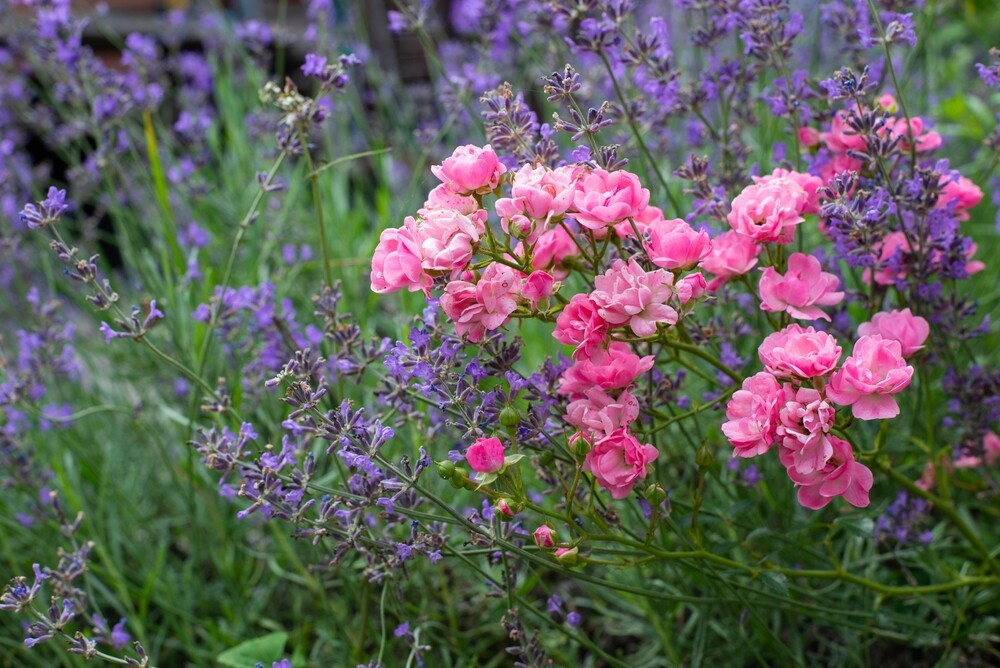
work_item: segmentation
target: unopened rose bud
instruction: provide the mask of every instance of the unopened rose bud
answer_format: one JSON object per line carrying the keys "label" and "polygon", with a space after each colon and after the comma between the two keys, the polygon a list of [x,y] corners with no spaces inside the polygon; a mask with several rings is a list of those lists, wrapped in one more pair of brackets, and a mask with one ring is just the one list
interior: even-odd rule
{"label": "unopened rose bud", "polygon": [[699,468],[710,468],[714,461],[714,456],[706,443],[703,443],[699,448],[696,454],[696,463]]}
{"label": "unopened rose bud", "polygon": [[464,487],[469,480],[468,474],[468,470],[462,467],[455,467],[452,475],[449,481],[452,487],[459,489]]}
{"label": "unopened rose bud", "polygon": [[518,513],[522,511],[524,508],[523,504],[519,504],[508,498],[501,498],[495,503],[495,510],[501,514],[502,518],[511,519]]}
{"label": "unopened rose bud", "polygon": [[661,485],[655,484],[651,484],[645,489],[644,496],[647,502],[652,506],[657,507],[665,501],[667,496],[666,492]]}
{"label": "unopened rose bud", "polygon": [[534,539],[537,546],[544,549],[551,549],[555,547],[556,539],[555,531],[550,527],[546,525],[541,525],[533,533]]}
{"label": "unopened rose bud", "polygon": [[455,463],[449,460],[445,460],[443,461],[435,462],[435,466],[443,479],[448,480],[452,478],[455,473],[456,469]]}
{"label": "unopened rose bud", "polygon": [[581,560],[578,547],[571,548],[558,548],[555,552],[555,557],[557,561],[563,565],[571,567],[580,564]]}
{"label": "unopened rose bud", "polygon": [[501,411],[499,417],[500,424],[506,427],[517,427],[521,421],[521,416],[518,410],[511,406],[505,406]]}

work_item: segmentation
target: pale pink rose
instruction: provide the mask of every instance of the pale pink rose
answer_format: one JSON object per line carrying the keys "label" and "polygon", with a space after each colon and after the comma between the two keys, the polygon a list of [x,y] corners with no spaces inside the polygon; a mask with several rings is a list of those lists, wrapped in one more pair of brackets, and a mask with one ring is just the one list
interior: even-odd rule
{"label": "pale pink rose", "polygon": [[576,346],[573,356],[577,360],[591,358],[603,344],[607,336],[608,324],[600,315],[598,311],[599,307],[589,296],[582,294],[575,294],[564,307],[557,318],[553,335],[555,339],[564,344]]}
{"label": "pale pink rose", "polygon": [[[919,117],[911,117],[909,126],[917,152],[925,152],[939,148],[943,142],[941,135],[937,133],[924,128],[925,120]],[[907,129],[907,123],[905,118],[888,119],[886,132],[890,137],[897,136],[901,138],[900,145],[904,150],[909,151],[911,146]]]}
{"label": "pale pink rose", "polygon": [[552,170],[544,166],[537,166],[526,164],[514,174],[511,197],[498,199],[495,206],[504,230],[530,244],[534,243],[553,217],[563,216],[573,202],[576,179],[581,168],[573,166]]}
{"label": "pale pink rose", "polygon": [[452,209],[423,209],[423,217],[417,220],[407,217],[406,225],[414,230],[414,236],[420,245],[423,269],[432,275],[445,272],[454,274],[467,266],[471,260],[474,250],[485,230],[485,211],[479,210],[468,216],[462,214]]}
{"label": "pale pink rose", "polygon": [[554,549],[556,542],[556,534],[554,530],[547,525],[540,525],[533,533],[534,541],[539,548],[548,549]]}
{"label": "pale pink rose", "polygon": [[636,336],[642,337],[655,335],[658,323],[673,325],[678,321],[678,312],[667,303],[674,294],[672,274],[662,269],[646,272],[633,258],[626,262],[618,259],[606,273],[595,278],[595,288],[590,297],[598,306],[600,316],[613,327],[628,325]]}
{"label": "pale pink rose", "polygon": [[[978,204],[983,199],[983,191],[967,177],[961,176],[956,180],[949,180],[944,184],[935,208],[943,209],[953,203],[955,213],[958,220],[969,220],[969,215],[967,211]],[[942,177],[943,182],[946,177]]]}
{"label": "pale pink rose", "polygon": [[556,279],[561,280],[570,274],[569,261],[580,255],[579,248],[567,231],[562,226],[556,226],[542,233],[539,237],[533,249],[532,268],[550,271]]}
{"label": "pale pink rose", "polygon": [[780,450],[779,457],[790,478],[799,488],[797,496],[800,504],[814,510],[822,508],[839,495],[854,507],[863,508],[869,505],[869,493],[874,481],[871,471],[864,465],[856,461],[850,446],[846,441],[833,436],[822,435],[817,437],[827,442],[822,449],[829,447],[830,457],[822,468],[807,474],[799,472],[795,467],[794,453],[783,446]]}
{"label": "pale pink rose", "polygon": [[552,296],[554,292],[554,279],[551,274],[544,271],[534,271],[524,279],[520,292],[529,302],[533,307],[540,301]]}
{"label": "pale pink rose", "polygon": [[646,478],[646,467],[658,458],[658,451],[654,446],[640,443],[626,429],[619,429],[596,442],[586,456],[582,470],[591,472],[599,484],[610,492],[613,498],[622,499],[628,496],[636,483]]}
{"label": "pale pink rose", "polygon": [[690,274],[679,280],[674,286],[680,303],[685,306],[689,301],[699,299],[707,293],[708,289],[708,285],[703,275],[699,271],[698,273]]}
{"label": "pale pink rose", "polygon": [[637,176],[624,170],[608,172],[600,168],[585,170],[576,182],[573,206],[571,210],[573,217],[580,225],[593,231],[600,237],[606,233],[607,228],[635,216],[648,205],[650,195],[648,190],[642,187]]}
{"label": "pale pink rose", "polygon": [[892,395],[901,391],[910,384],[914,371],[912,366],[908,366],[902,356],[900,342],[884,339],[879,333],[869,336],[863,336],[856,342],[852,355],[846,359],[842,367],[831,376],[827,390],[827,396],[838,405],[851,406],[855,418],[866,420],[892,418],[899,414],[899,406]]}
{"label": "pale pink rose", "polygon": [[991,466],[995,465],[1000,458],[1000,437],[992,431],[988,431],[984,437],[983,441],[984,457],[987,465]]}
{"label": "pale pink rose", "polygon": [[632,224],[633,222],[640,235],[645,234],[649,226],[665,219],[665,216],[660,208],[653,206],[647,206],[633,216],[631,222],[626,220],[614,226],[616,234],[621,238],[635,237],[635,232]]}
{"label": "pale pink rose", "polygon": [[545,221],[540,221],[525,215],[514,199],[510,198],[499,198],[495,204],[495,210],[500,220],[502,229],[516,239],[522,240],[529,245],[534,243],[544,230]]}
{"label": "pale pink rose", "polygon": [[783,387],[784,398],[779,413],[780,423],[776,430],[786,447],[793,448],[799,447],[794,443],[803,443],[816,433],[828,433],[834,423],[835,409],[820,392],[813,388],[786,383]]}
{"label": "pale pink rose", "polygon": [[820,134],[818,130],[814,128],[805,126],[799,128],[797,136],[800,144],[805,147],[810,148],[816,146],[820,143]]}
{"label": "pale pink rose", "polygon": [[468,217],[481,208],[475,197],[456,193],[445,184],[440,184],[431,190],[420,214],[424,216],[424,210],[431,209],[450,209]]}
{"label": "pale pink rose", "polygon": [[712,242],[707,232],[694,230],[691,226],[681,219],[665,220],[661,219],[648,225],[645,231],[643,245],[654,265],[670,270],[688,270],[693,268],[711,252]]}
{"label": "pale pink rose", "polygon": [[465,457],[470,467],[477,472],[489,474],[499,472],[504,465],[504,447],[501,441],[495,437],[479,438],[466,450]]}
{"label": "pale pink rose", "polygon": [[714,291],[727,281],[733,278],[746,274],[757,264],[762,247],[749,237],[736,231],[732,230],[724,233],[714,239],[709,254],[701,261],[700,268],[716,276],[708,285],[709,290]]}
{"label": "pale pink rose", "polygon": [[823,468],[832,454],[832,447],[829,441],[823,437],[832,428],[835,418],[835,409],[817,390],[807,387],[797,387],[788,383],[784,387],[784,404],[779,411],[779,424],[776,431],[781,440],[782,447],[791,451],[792,464],[799,473],[807,474]]}
{"label": "pale pink rose", "polygon": [[422,290],[428,294],[433,280],[423,270],[421,258],[422,253],[418,241],[414,236],[412,225],[403,227],[386,229],[381,233],[379,242],[373,254],[371,276],[371,289],[377,293],[390,293],[407,287],[410,291]]}
{"label": "pale pink rose", "polygon": [[777,168],[769,175],[761,177],[752,177],[755,183],[765,183],[782,178],[787,178],[797,183],[805,192],[808,200],[802,210],[802,214],[819,214],[819,189],[824,187],[825,183],[820,177],[805,173],[801,173],[781,168]]}
{"label": "pale pink rose", "polygon": [[581,431],[597,434],[608,434],[620,428],[626,427],[639,416],[639,403],[627,388],[616,399],[598,387],[593,387],[585,391],[583,396],[569,403],[567,407],[566,421]]}
{"label": "pale pink rose", "polygon": [[878,334],[888,340],[894,340],[900,343],[902,355],[907,358],[920,350],[929,335],[929,323],[922,317],[913,315],[908,307],[902,311],[896,310],[874,314],[871,321],[863,323],[858,327],[858,335],[867,336]]}
{"label": "pale pink rose", "polygon": [[850,126],[847,121],[848,112],[843,110],[837,112],[834,116],[828,131],[820,133],[819,138],[833,154],[845,154],[849,151],[863,151],[867,148],[865,138]]}
{"label": "pale pink rose", "polygon": [[807,320],[822,319],[829,321],[830,317],[818,306],[829,306],[841,302],[845,293],[836,290],[840,282],[836,276],[822,271],[820,261],[812,256],[794,252],[788,259],[788,270],[784,275],[778,274],[773,267],[768,267],[764,270],[759,283],[762,310],[769,312],[785,311],[794,318]]}
{"label": "pale pink rose", "polygon": [[483,272],[478,282],[474,284],[467,281],[459,280],[449,282],[441,299],[441,306],[444,311],[455,323],[457,333],[472,342],[481,341],[486,331],[495,330],[502,326],[517,306],[517,292],[520,288],[521,278],[520,273],[504,265],[495,263],[488,266]]}
{"label": "pale pink rose", "polygon": [[826,332],[816,331],[813,327],[803,328],[795,323],[766,337],[759,347],[758,354],[767,371],[780,378],[795,379],[805,379],[823,376],[835,368],[840,358],[842,351],[835,338]]}
{"label": "pale pink rose", "polygon": [[760,372],[743,381],[741,389],[734,393],[727,405],[726,414],[728,421],[723,424],[721,429],[734,448],[733,456],[747,458],[766,453],[774,443],[779,415],[779,408],[784,398],[782,389],[775,377],[768,372]]}
{"label": "pale pink rose", "polygon": [[474,194],[486,194],[496,189],[499,184],[500,175],[506,172],[506,168],[499,160],[492,147],[488,145],[481,148],[474,145],[467,145],[456,148],[449,158],[445,159],[441,165],[431,166],[431,172],[454,192],[463,195]]}
{"label": "pale pink rose", "polygon": [[628,344],[621,342],[611,342],[607,349],[598,349],[592,358],[578,360],[562,374],[557,391],[561,394],[567,394],[574,397],[585,395],[588,389],[596,386],[606,390],[624,389],[633,383],[636,378],[653,367],[654,356],[650,355],[641,358],[632,351]]}
{"label": "pale pink rose", "polygon": [[784,178],[775,178],[765,183],[755,184],[746,187],[732,202],[732,209],[728,215],[728,223],[736,231],[750,237],[759,243],[772,243],[787,244],[793,242],[795,226],[803,221],[802,214],[809,201],[806,191],[792,179]]}

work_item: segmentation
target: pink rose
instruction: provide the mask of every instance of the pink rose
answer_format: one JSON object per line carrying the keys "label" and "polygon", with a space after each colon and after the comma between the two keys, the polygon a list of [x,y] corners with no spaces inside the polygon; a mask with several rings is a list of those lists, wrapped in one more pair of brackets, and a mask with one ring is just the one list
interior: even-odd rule
{"label": "pink rose", "polygon": [[803,328],[796,324],[792,324],[787,327],[766,337],[759,347],[758,354],[767,371],[780,378],[797,379],[806,379],[822,376],[832,371],[839,361],[842,351],[835,338],[826,332],[816,331],[813,327]]}
{"label": "pink rose", "polygon": [[[909,126],[917,152],[927,152],[938,148],[944,143],[939,133],[924,129],[925,120],[919,117],[911,117]],[[889,136],[900,136],[900,145],[906,152],[910,150],[909,134],[907,130],[907,123],[905,117],[896,119],[889,119],[885,130]]]}
{"label": "pink rose", "polygon": [[791,463],[785,466],[793,466],[798,473],[808,474],[823,468],[833,453],[831,442],[824,436],[830,431],[835,419],[835,409],[817,390],[807,387],[796,387],[787,383],[784,387],[784,404],[779,411],[780,423],[777,428],[777,434],[781,439],[782,447],[790,452],[785,455],[790,458]]}
{"label": "pink rose", "polygon": [[805,126],[799,128],[797,136],[800,144],[805,147],[810,148],[816,146],[820,143],[820,134],[818,130],[814,128]]}
{"label": "pink rose", "polygon": [[715,238],[709,253],[701,262],[700,267],[704,270],[716,276],[708,285],[709,290],[716,291],[724,282],[749,272],[757,263],[761,248],[752,238],[735,231],[728,231]]}
{"label": "pink rose", "polygon": [[728,215],[728,221],[732,229],[752,238],[759,243],[772,242],[782,244],[787,244],[793,242],[795,226],[803,221],[802,214],[809,201],[806,191],[792,179],[784,178],[775,178],[765,183],[755,184],[746,187],[732,202],[732,209]]}
{"label": "pink rose", "polygon": [[632,221],[626,220],[614,226],[616,234],[621,238],[635,237],[635,231],[632,225],[633,221],[640,235],[644,234],[651,225],[665,219],[663,212],[660,208],[653,206],[647,206],[632,216]]}
{"label": "pink rose", "polygon": [[477,472],[486,474],[497,473],[504,465],[504,447],[501,441],[495,437],[479,438],[466,450],[465,457],[470,467]]}
{"label": "pink rose", "polygon": [[635,397],[626,389],[616,399],[598,387],[591,387],[579,398],[569,403],[565,418],[567,422],[581,431],[599,434],[608,434],[618,429],[626,427],[639,416],[639,404]]}
{"label": "pink rose", "polygon": [[822,272],[819,260],[812,256],[794,252],[788,259],[788,270],[784,275],[778,274],[773,267],[766,267],[760,279],[759,286],[762,310],[772,312],[785,311],[794,318],[810,320],[819,318],[829,321],[830,317],[818,307],[838,304],[844,298],[844,293],[836,290],[839,285],[839,279],[833,274]]}
{"label": "pink rose", "polygon": [[781,448],[779,457],[790,478],[799,488],[797,496],[800,504],[807,508],[815,510],[825,507],[834,497],[841,496],[854,507],[863,508],[869,505],[869,493],[874,481],[871,471],[865,466],[855,460],[853,452],[847,442],[833,436],[822,435],[817,437],[827,442],[822,449],[829,448],[830,457],[822,468],[807,474],[799,472],[794,465],[794,454],[787,448]]}
{"label": "pink rose", "polygon": [[722,430],[734,448],[733,456],[748,458],[763,454],[769,450],[775,439],[779,407],[784,398],[784,394],[780,385],[770,373],[760,372],[743,381],[741,389],[735,392],[727,405],[726,414],[728,421],[721,426]]}
{"label": "pink rose", "polygon": [[437,272],[445,272],[454,274],[467,266],[471,260],[475,246],[485,232],[486,211],[480,210],[468,216],[451,209],[424,209],[422,218],[416,221],[408,216],[406,224],[414,229],[414,236],[420,245],[423,269],[433,275]]}
{"label": "pink rose", "polygon": [[830,182],[836,175],[851,171],[860,172],[865,165],[859,160],[844,153],[834,153],[824,162],[818,165],[819,173],[819,177],[826,183]]}
{"label": "pink rose", "polygon": [[703,275],[699,272],[698,273],[690,274],[679,280],[674,287],[681,305],[686,305],[689,301],[699,299],[707,293],[708,289],[708,285]]}
{"label": "pink rose", "polygon": [[500,175],[506,172],[506,167],[501,163],[490,145],[480,148],[474,145],[466,145],[457,148],[442,164],[431,167],[431,172],[454,192],[461,195],[478,194],[486,194],[496,189],[499,184]]}
{"label": "pink rose", "polygon": [[481,341],[486,331],[495,330],[502,326],[517,306],[516,296],[521,282],[520,274],[507,266],[495,263],[487,267],[476,284],[460,280],[449,282],[441,299],[441,306],[445,313],[455,322],[457,333],[461,336],[466,336],[471,343]]}
{"label": "pink rose", "polygon": [[424,216],[424,209],[449,209],[468,216],[481,209],[475,197],[456,193],[445,184],[440,184],[431,190],[420,214]]}
{"label": "pink rose", "polygon": [[591,298],[598,307],[598,311],[602,318],[612,326],[622,326],[627,324],[635,335],[641,337],[650,336],[656,333],[657,323],[676,324],[678,317],[677,311],[666,303],[673,297],[673,274],[660,269],[648,273],[632,258],[627,263],[618,259],[605,274],[595,278],[595,290],[591,294]]}
{"label": "pink rose", "polygon": [[837,112],[834,116],[828,131],[819,133],[820,138],[831,152],[837,154],[845,154],[849,151],[864,151],[866,147],[865,138],[850,126],[847,121],[848,112],[842,110]]}
{"label": "pink rose", "polygon": [[540,525],[533,533],[534,541],[539,548],[548,549],[553,549],[556,544],[556,534],[554,530],[547,525]]}
{"label": "pink rose", "polygon": [[[955,213],[958,220],[969,220],[968,210],[976,205],[983,199],[983,191],[967,177],[961,176],[956,180],[949,180],[944,184],[935,208],[942,209],[953,203]],[[943,181],[947,177],[942,177]]]}
{"label": "pink rose", "polygon": [[554,292],[554,280],[551,274],[544,271],[535,271],[524,279],[521,290],[521,294],[534,306],[540,301],[552,296]]}
{"label": "pink rose", "polygon": [[922,317],[913,315],[908,307],[901,311],[881,312],[875,314],[870,322],[862,323],[858,328],[859,336],[867,336],[878,334],[887,340],[893,340],[900,343],[902,355],[907,358],[923,348],[923,344],[929,336],[929,323]]}
{"label": "pink rose", "polygon": [[899,414],[899,406],[892,395],[903,390],[910,384],[914,371],[912,366],[908,366],[902,356],[900,342],[886,339],[878,334],[868,336],[863,336],[856,342],[852,355],[846,359],[842,367],[831,376],[827,390],[827,396],[839,405],[851,406],[854,417],[865,420],[892,418]]}
{"label": "pink rose", "polygon": [[645,238],[643,245],[654,265],[670,270],[688,270],[693,268],[711,252],[712,242],[708,234],[704,231],[698,232],[681,219],[665,220],[661,219],[648,225],[644,233]]}
{"label": "pink rose", "polygon": [[984,456],[987,465],[992,466],[1000,459],[1000,437],[992,431],[988,431],[983,439]]}
{"label": "pink rose", "polygon": [[578,246],[562,226],[558,226],[541,233],[533,249],[532,267],[536,269],[550,270],[554,277],[560,280],[566,278],[569,273],[568,260],[579,256],[580,252]]}
{"label": "pink rose", "polygon": [[581,294],[575,294],[565,306],[557,318],[553,337],[560,342],[577,347],[573,354],[574,359],[588,359],[594,355],[604,342],[607,335],[608,324],[598,313],[599,306],[588,296]]}
{"label": "pink rose", "polygon": [[807,196],[807,202],[802,210],[802,214],[819,214],[819,190],[825,186],[824,181],[820,177],[805,173],[801,173],[780,168],[776,168],[770,175],[752,178],[755,183],[765,183],[782,178],[787,178],[795,182],[803,189]]}
{"label": "pink rose", "polygon": [[[904,232],[894,231],[885,235],[881,241],[872,247],[879,249],[879,257],[874,276],[875,283],[881,285],[893,285],[896,279],[904,279],[907,271],[893,266],[892,258],[897,257],[897,251],[904,256],[912,251]],[[867,268],[862,272],[862,279],[864,283],[869,284],[871,280],[871,269]]]}
{"label": "pink rose", "polygon": [[553,217],[562,216],[573,202],[575,191],[575,183],[580,168],[575,166],[563,167],[553,170],[546,167],[526,164],[514,174],[511,197],[498,199],[495,206],[504,230],[518,238],[523,238],[529,244],[534,243]]}
{"label": "pink rose", "polygon": [[593,231],[601,238],[606,232],[607,228],[635,216],[648,205],[650,195],[648,190],[642,187],[637,176],[624,170],[608,172],[600,168],[583,171],[576,183],[572,212],[574,218],[580,225]]}
{"label": "pink rose", "polygon": [[889,93],[883,93],[876,100],[877,105],[883,110],[891,114],[898,112],[898,104],[894,96]]}
{"label": "pink rose", "polygon": [[[383,231],[372,258],[371,281],[371,289],[377,293],[387,293],[396,291],[405,287],[412,291],[422,290],[428,294],[433,280],[424,272],[421,259],[422,253],[417,239],[414,234],[413,225],[405,224],[400,228],[391,228]],[[407,218],[408,223],[413,218]]]}
{"label": "pink rose", "polygon": [[606,350],[598,349],[592,358],[578,360],[562,374],[557,391],[561,394],[568,394],[574,397],[584,396],[589,389],[596,386],[606,390],[624,389],[633,383],[636,378],[653,367],[654,356],[650,355],[641,358],[632,351],[628,344],[621,342],[611,342]]}
{"label": "pink rose", "polygon": [[646,467],[658,458],[658,452],[654,446],[640,443],[624,429],[619,429],[596,442],[586,456],[582,470],[591,472],[599,484],[610,492],[613,498],[620,499],[627,497],[636,483],[646,478]]}

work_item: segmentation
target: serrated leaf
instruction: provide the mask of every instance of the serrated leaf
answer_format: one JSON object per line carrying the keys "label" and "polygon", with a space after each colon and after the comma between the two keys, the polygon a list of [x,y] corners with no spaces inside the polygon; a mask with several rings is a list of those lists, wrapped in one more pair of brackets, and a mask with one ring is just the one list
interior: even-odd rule
{"label": "serrated leaf", "polygon": [[761,579],[768,588],[772,591],[783,596],[788,594],[788,578],[782,573],[771,571],[763,571],[760,575]]}
{"label": "serrated leaf", "polygon": [[232,668],[254,668],[258,662],[269,665],[282,659],[286,642],[288,638],[288,634],[284,632],[274,632],[242,643],[221,653],[216,659],[220,664]]}

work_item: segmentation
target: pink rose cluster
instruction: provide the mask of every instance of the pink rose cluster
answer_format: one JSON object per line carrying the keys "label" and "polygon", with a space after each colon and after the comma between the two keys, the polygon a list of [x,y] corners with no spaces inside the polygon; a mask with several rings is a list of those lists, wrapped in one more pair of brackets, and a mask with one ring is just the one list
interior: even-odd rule
{"label": "pink rose cluster", "polygon": [[[778,168],[768,175],[754,178],[754,183],[738,194],[731,204],[727,219],[731,229],[715,238],[700,259],[699,268],[715,276],[707,285],[709,291],[716,291],[726,282],[748,274],[757,264],[764,245],[771,243],[786,245],[794,240],[796,227],[805,220],[804,215],[819,214],[819,192],[824,183],[819,177]],[[794,292],[793,302],[813,314],[808,319],[822,317],[814,306],[835,303],[835,283],[831,284],[826,274],[819,275],[806,260],[797,261],[801,266],[792,267],[785,288],[780,287],[784,281],[769,267],[765,276],[769,290],[768,295],[776,298],[765,302],[769,306],[764,310],[788,310],[789,302],[776,296],[776,292]],[[804,269],[809,269],[806,277],[798,275]],[[803,286],[807,288],[804,294],[800,294]]]}
{"label": "pink rose cluster", "polygon": [[[827,131],[818,131],[813,128],[803,127],[799,133],[799,142],[807,147],[823,147],[829,156],[818,172],[824,183],[828,182],[837,174],[849,171],[861,171],[864,165],[849,152],[866,152],[865,139],[849,125],[847,110],[842,110],[835,114]],[[942,143],[941,135],[929,129],[927,120],[917,117],[911,117],[908,126],[905,118],[888,115],[885,123],[878,132],[880,136],[888,140],[898,139],[903,149],[908,152],[914,146],[917,153],[922,153],[939,148]],[[894,114],[900,109],[892,95],[884,94],[878,98],[878,110],[890,114]],[[909,143],[912,136],[913,144]]]}
{"label": "pink rose cluster", "polygon": [[837,406],[850,407],[854,418],[864,420],[894,418],[900,411],[893,395],[908,387],[914,370],[904,359],[920,350],[930,331],[927,321],[907,310],[876,314],[870,322],[862,325],[851,355],[841,364],[842,349],[831,334],[793,324],[766,337],[757,351],[765,370],[745,380],[728,402],[722,431],[733,447],[736,458],[760,456],[778,444],[779,458],[798,491],[798,501],[805,507],[819,510],[839,495],[855,507],[867,507],[873,479],[870,469],[856,460],[850,444],[831,433],[836,423]]}

